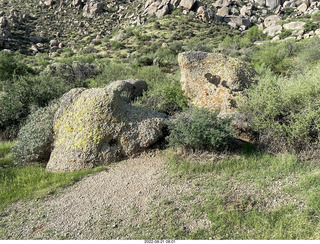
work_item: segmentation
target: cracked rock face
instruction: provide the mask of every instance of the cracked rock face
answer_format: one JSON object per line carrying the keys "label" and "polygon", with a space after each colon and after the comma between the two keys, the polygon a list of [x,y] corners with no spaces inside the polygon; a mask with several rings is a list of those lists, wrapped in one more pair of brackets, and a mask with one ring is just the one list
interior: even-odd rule
{"label": "cracked rock face", "polygon": [[57,112],[54,119],[54,132],[55,138],[53,148],[50,159],[47,165],[47,170],[52,171],[74,171],[106,164],[117,161],[141,151],[156,143],[163,135],[162,130],[164,126],[165,115],[154,111],[139,108],[132,105],[126,101],[133,99],[133,94],[142,94],[137,90],[146,88],[146,84],[142,84],[142,80],[130,80],[126,81],[117,81],[104,88],[85,89],[81,88],[73,89],[63,96],[60,107]]}
{"label": "cracked rock face", "polygon": [[225,56],[220,54],[200,52],[187,52],[179,54],[178,59],[181,72],[181,84],[183,89],[191,100],[192,104],[199,107],[203,107],[214,110],[219,109],[221,114],[228,114],[236,112],[238,101],[243,95],[243,90],[254,82],[253,75],[253,71],[240,60]]}

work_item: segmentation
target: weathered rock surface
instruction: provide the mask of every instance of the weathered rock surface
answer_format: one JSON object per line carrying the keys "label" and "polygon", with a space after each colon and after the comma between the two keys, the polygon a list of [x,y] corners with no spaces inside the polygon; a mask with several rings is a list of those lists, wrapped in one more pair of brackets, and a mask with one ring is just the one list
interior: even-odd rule
{"label": "weathered rock surface", "polygon": [[47,170],[52,171],[72,171],[87,168],[91,168],[98,165],[103,165],[120,160],[125,157],[132,155],[147,148],[157,142],[163,135],[162,130],[164,126],[165,115],[160,113],[132,106],[131,104],[126,102],[122,96],[124,92],[131,92],[131,98],[145,88],[144,81],[130,81],[118,81],[104,88],[86,89],[80,88],[72,90],[64,95],[60,107],[55,115],[54,124],[54,132],[55,136],[54,147],[49,161],[47,166]]}
{"label": "weathered rock surface", "polygon": [[71,83],[75,82],[78,80],[83,80],[90,77],[95,74],[96,74],[96,68],[93,64],[85,63],[73,62],[72,64],[62,63],[54,63],[50,65],[44,70],[43,74],[48,74],[52,76],[55,76],[59,75],[59,77],[62,77]]}
{"label": "weathered rock surface", "polygon": [[270,26],[263,30],[263,33],[268,35],[269,36],[273,37],[276,36],[276,35],[281,33],[282,29],[283,29],[281,25],[276,25],[274,26]]}
{"label": "weathered rock surface", "polygon": [[273,9],[274,9],[281,5],[284,1],[282,0],[254,0],[257,4],[262,5],[266,5],[268,8]]}
{"label": "weathered rock surface", "polygon": [[269,17],[265,18],[264,22],[264,26],[267,27],[274,26],[278,24],[281,19],[280,18],[278,15],[270,15],[272,16],[267,16]]}
{"label": "weathered rock surface", "polygon": [[238,28],[244,26],[246,28],[250,27],[251,25],[251,23],[249,19],[238,16],[228,16],[224,18],[224,21],[228,23],[228,25],[229,25],[234,28]]}
{"label": "weathered rock surface", "polygon": [[234,58],[228,57],[220,54],[200,52],[187,52],[179,54],[178,59],[179,65],[181,69],[181,84],[183,89],[191,100],[192,104],[199,107],[203,107],[211,109],[220,109],[220,114],[228,114],[236,112],[238,100],[243,96],[243,90],[249,86],[253,81],[253,71],[241,61]]}
{"label": "weathered rock surface", "polygon": [[306,23],[301,21],[297,21],[295,22],[291,22],[283,25],[284,30],[285,29],[294,30],[302,30],[304,26]]}
{"label": "weathered rock surface", "polygon": [[181,7],[187,10],[191,10],[194,5],[196,2],[196,0],[181,0],[180,4],[180,8]]}
{"label": "weathered rock surface", "polygon": [[218,9],[217,14],[219,16],[224,17],[228,15],[229,15],[229,8],[225,6],[223,7]]}
{"label": "weathered rock surface", "polygon": [[87,2],[83,9],[83,16],[85,17],[92,18],[96,16],[101,10],[103,6],[103,4],[99,2],[101,1],[95,0],[91,0]]}

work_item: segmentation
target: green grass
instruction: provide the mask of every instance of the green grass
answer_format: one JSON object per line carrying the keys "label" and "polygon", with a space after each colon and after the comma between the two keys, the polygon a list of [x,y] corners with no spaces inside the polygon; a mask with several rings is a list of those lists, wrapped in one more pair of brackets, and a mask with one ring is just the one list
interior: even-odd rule
{"label": "green grass", "polygon": [[36,165],[22,166],[15,164],[10,150],[14,143],[15,142],[0,142],[0,212],[11,203],[21,200],[28,200],[36,198],[41,198],[47,196],[56,192],[62,188],[73,184],[81,179],[88,174],[100,171],[104,169],[104,167],[99,167],[92,170],[84,170],[76,172],[66,173],[55,173],[47,172],[44,165]]}
{"label": "green grass", "polygon": [[[141,224],[139,228],[126,229],[126,233],[130,233],[132,238],[141,239],[319,239],[320,189],[320,171],[319,166],[309,162],[301,162],[293,155],[271,155],[263,153],[254,152],[231,156],[221,160],[192,161],[178,156],[169,150],[167,154],[168,171],[172,184],[180,184],[189,190],[168,196],[164,199],[155,195],[152,202],[151,218]],[[192,221],[200,221],[205,219],[211,224],[190,228]],[[119,236],[125,234],[119,231]]]}
{"label": "green grass", "polygon": [[319,238],[318,230],[320,226],[319,216],[320,212],[320,171],[318,166],[307,162],[302,162],[292,155],[278,155],[274,156],[266,154],[254,153],[215,162],[194,162],[177,157],[170,153],[168,157],[171,171],[175,177],[187,177],[196,180],[203,190],[206,198],[203,205],[203,211],[208,217],[212,225],[210,229],[205,232],[205,236],[195,235],[199,238],[208,237],[215,239],[315,239]]}

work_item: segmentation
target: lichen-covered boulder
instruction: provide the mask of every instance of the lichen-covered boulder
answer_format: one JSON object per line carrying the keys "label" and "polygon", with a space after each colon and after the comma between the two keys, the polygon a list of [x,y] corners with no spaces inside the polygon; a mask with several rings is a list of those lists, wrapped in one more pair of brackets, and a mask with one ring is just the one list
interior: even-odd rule
{"label": "lichen-covered boulder", "polygon": [[142,93],[137,90],[146,88],[142,81],[130,80],[126,82],[118,81],[104,88],[85,89],[81,88],[73,89],[63,96],[60,107],[55,115],[54,122],[54,129],[55,139],[50,159],[47,165],[47,170],[52,171],[73,171],[103,165],[120,160],[125,157],[129,156],[145,149],[157,142],[163,135],[162,130],[164,126],[165,115],[160,113],[149,110],[136,107],[127,102],[122,96],[124,91],[129,91],[131,95]]}
{"label": "lichen-covered boulder", "polygon": [[238,102],[243,96],[243,90],[249,86],[254,81],[253,76],[253,71],[243,62],[237,59],[214,53],[196,52],[193,51],[189,52],[179,53],[178,60],[181,71],[181,84],[183,89],[191,100],[192,104],[199,107],[203,107],[214,110],[219,109],[221,114],[228,114],[236,112]]}

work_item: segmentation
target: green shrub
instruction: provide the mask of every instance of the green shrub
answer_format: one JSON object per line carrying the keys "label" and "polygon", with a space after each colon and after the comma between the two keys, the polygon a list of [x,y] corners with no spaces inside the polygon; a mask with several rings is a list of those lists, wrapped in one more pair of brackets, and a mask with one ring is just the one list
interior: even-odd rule
{"label": "green shrub", "polygon": [[192,37],[187,44],[186,48],[186,51],[197,51],[210,52],[213,50],[207,45],[207,41],[202,41],[197,37]]}
{"label": "green shrub", "polygon": [[40,162],[49,160],[52,145],[53,141],[53,119],[54,115],[58,108],[59,103],[56,102],[44,108],[40,108],[29,116],[27,120],[25,125],[21,128],[18,135],[17,142],[13,148],[13,152],[15,159],[19,162]]}
{"label": "green shrub", "polygon": [[95,77],[91,79],[87,80],[90,82],[90,87],[103,87],[108,84],[112,82],[117,80],[121,80],[129,78],[134,78],[130,76],[131,72],[131,69],[127,65],[110,62],[106,62],[102,64],[101,65],[101,73]]}
{"label": "green shrub", "polygon": [[168,121],[168,127],[170,134],[167,138],[169,145],[174,146],[181,146],[192,149],[219,150],[225,147],[235,135],[231,126],[231,119],[224,119],[218,118],[218,111],[212,112],[208,110],[204,109],[196,109],[192,108],[185,112],[180,114],[174,119]]}
{"label": "green shrub", "polygon": [[285,39],[285,38],[290,36],[292,34],[292,30],[286,29],[288,30],[283,29],[281,33],[279,35],[280,40],[281,39]]}
{"label": "green shrub", "polygon": [[319,23],[307,22],[304,26],[304,31],[307,32],[314,31],[319,28]]}
{"label": "green shrub", "polygon": [[187,97],[184,95],[179,82],[174,82],[167,81],[167,82],[155,84],[153,88],[143,94],[143,96],[138,98],[135,104],[141,107],[147,108],[161,112],[171,115],[175,114],[176,112],[180,112],[187,108]]}
{"label": "green shrub", "polygon": [[298,61],[299,61],[302,68],[304,68],[309,65],[309,66],[314,64],[318,62],[320,59],[320,50],[317,48],[320,44],[320,38],[317,36],[314,37],[309,39],[302,43],[301,51],[299,52],[298,57]]}
{"label": "green shrub", "polygon": [[20,57],[4,51],[0,51],[0,91],[4,89],[4,86],[11,85],[11,80],[12,80],[14,76],[18,76],[25,75],[29,73],[35,73],[33,70],[19,60]]}
{"label": "green shrub", "polygon": [[245,37],[246,38],[251,42],[255,42],[256,41],[265,39],[268,36],[262,32],[264,31],[259,30],[258,26],[254,26],[250,28],[246,34]]}
{"label": "green shrub", "polygon": [[278,44],[272,43],[267,43],[260,46],[258,48],[252,55],[250,58],[251,59],[251,63],[254,68],[258,73],[262,73],[269,69],[273,72],[279,74],[285,74],[291,70],[294,66],[294,57],[297,52],[297,46],[294,42],[289,41]]}
{"label": "green shrub", "polygon": [[239,107],[248,117],[254,129],[260,133],[261,137],[270,140],[266,143],[272,143],[273,150],[279,150],[284,149],[293,150],[299,152],[309,147],[315,146],[319,146],[320,138],[320,85],[319,81],[320,69],[319,64],[317,68],[307,73],[288,78],[274,75],[269,73],[264,76],[259,80],[258,84],[254,86],[247,91],[248,97],[246,102]]}
{"label": "green shrub", "polygon": [[13,132],[23,123],[33,108],[43,107],[48,105],[51,100],[58,98],[66,92],[78,84],[66,84],[66,81],[49,76],[37,75],[39,76],[25,76],[15,77],[10,88],[6,89],[0,99],[0,131],[4,131],[11,127]]}
{"label": "green shrub", "polygon": [[138,61],[139,65],[144,66],[149,66],[153,64],[153,56],[151,55],[144,55],[146,56],[142,56],[138,58]]}
{"label": "green shrub", "polygon": [[122,42],[118,41],[111,41],[110,44],[111,44],[111,48],[114,50],[121,49],[125,46],[124,45]]}

